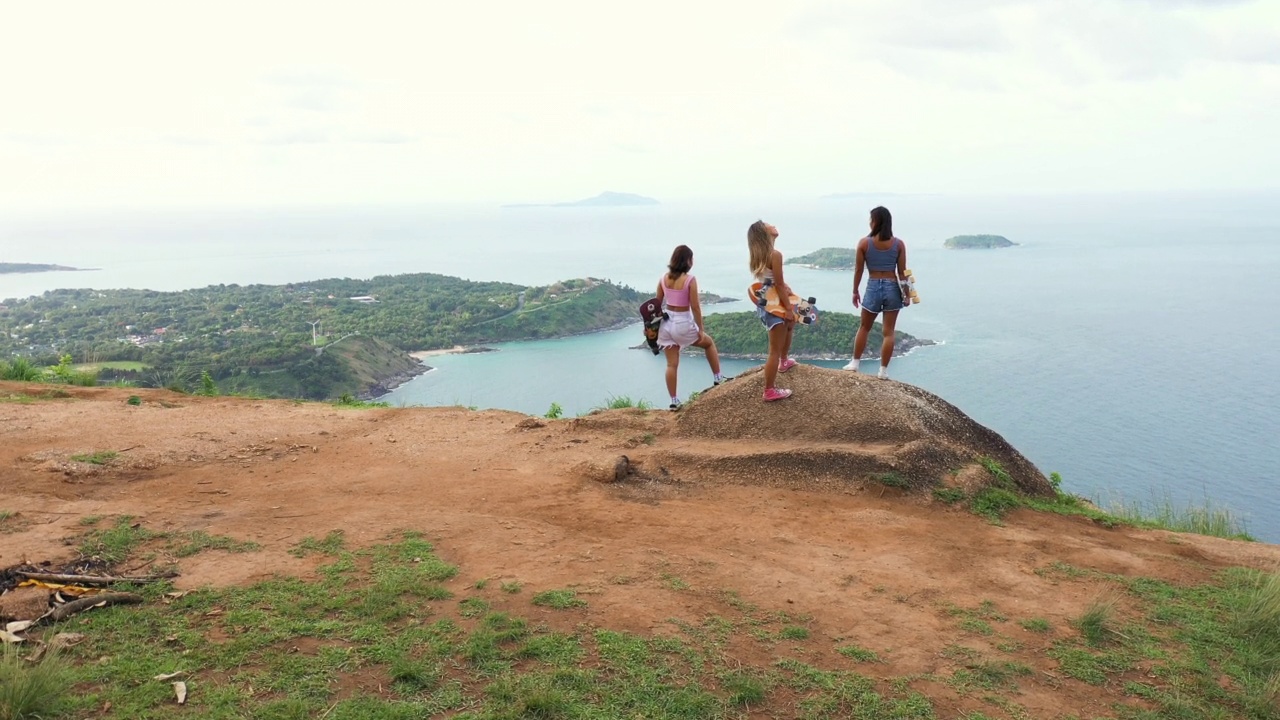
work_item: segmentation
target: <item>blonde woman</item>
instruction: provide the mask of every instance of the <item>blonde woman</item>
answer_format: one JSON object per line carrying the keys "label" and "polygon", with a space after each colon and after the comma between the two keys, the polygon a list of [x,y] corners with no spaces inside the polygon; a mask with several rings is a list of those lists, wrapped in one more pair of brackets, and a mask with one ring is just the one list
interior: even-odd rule
{"label": "blonde woman", "polygon": [[[796,318],[794,312],[788,309],[782,317],[766,312],[764,308],[757,304],[757,315],[767,331],[769,352],[764,369],[764,387],[763,399],[767,402],[782,400],[792,395],[792,390],[775,387],[777,374],[786,372],[798,363],[788,357]],[[779,234],[777,228],[759,219],[749,227],[747,235],[751,271],[758,283],[771,282],[779,298],[788,298],[791,292],[784,279],[783,270],[783,255],[773,247]]]}

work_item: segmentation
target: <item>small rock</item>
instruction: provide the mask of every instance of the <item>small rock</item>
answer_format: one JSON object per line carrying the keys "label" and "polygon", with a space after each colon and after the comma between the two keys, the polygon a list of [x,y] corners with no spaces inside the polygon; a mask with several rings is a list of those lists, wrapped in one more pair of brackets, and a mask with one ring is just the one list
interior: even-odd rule
{"label": "small rock", "polygon": [[577,472],[591,480],[603,483],[610,483],[622,480],[631,473],[631,465],[629,459],[625,456],[618,456],[614,461],[605,463],[592,461],[583,462],[576,466]]}
{"label": "small rock", "polygon": [[44,615],[49,610],[49,591],[36,587],[21,587],[14,589],[0,597],[0,619],[15,621],[21,621],[34,620]]}
{"label": "small rock", "polygon": [[536,429],[541,428],[546,426],[546,423],[539,419],[534,417],[529,417],[517,423],[516,428],[524,430]]}

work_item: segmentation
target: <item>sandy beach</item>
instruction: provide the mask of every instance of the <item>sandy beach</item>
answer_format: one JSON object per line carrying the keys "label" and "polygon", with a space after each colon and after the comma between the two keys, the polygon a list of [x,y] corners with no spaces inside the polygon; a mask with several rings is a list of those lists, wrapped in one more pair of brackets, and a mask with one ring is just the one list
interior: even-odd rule
{"label": "sandy beach", "polygon": [[458,354],[466,352],[467,348],[461,345],[457,345],[450,348],[441,349],[418,351],[409,353],[411,357],[420,360],[430,357],[451,354]]}

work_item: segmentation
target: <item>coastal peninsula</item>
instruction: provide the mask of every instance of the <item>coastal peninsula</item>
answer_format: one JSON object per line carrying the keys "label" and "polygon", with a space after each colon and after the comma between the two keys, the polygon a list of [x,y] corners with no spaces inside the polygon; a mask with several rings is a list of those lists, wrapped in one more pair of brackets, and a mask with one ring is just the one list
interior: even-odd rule
{"label": "coastal peninsula", "polygon": [[[823,360],[847,359],[851,355],[853,338],[860,326],[860,317],[849,313],[824,312],[815,325],[797,327],[793,337],[791,355],[798,359]],[[767,334],[761,332],[755,312],[713,313],[704,317],[705,331],[714,338],[721,357],[733,359],[759,359],[767,356],[768,348]],[[934,341],[920,338],[898,331],[895,335],[894,356],[901,356],[919,347],[937,345]],[[883,326],[876,322],[869,333],[868,346],[877,356],[883,339]]]}
{"label": "coastal peninsula", "polygon": [[653,198],[636,194],[605,191],[595,196],[575,201],[552,203],[507,204],[501,207],[506,208],[555,207],[606,207],[645,206],[660,205],[659,201]]}
{"label": "coastal peninsula", "polygon": [[951,237],[944,241],[944,247],[948,249],[994,249],[1011,247],[1017,245],[1003,236],[987,234],[978,234],[976,235],[960,235]]}
{"label": "coastal peninsula", "polygon": [[836,270],[851,270],[855,268],[856,254],[856,249],[852,247],[826,247],[811,253],[786,259],[783,264],[796,265],[813,269]]}
{"label": "coastal peninsula", "polygon": [[23,263],[14,263],[0,262],[0,274],[35,273],[61,271],[79,271],[83,269],[53,264]]}
{"label": "coastal peninsula", "polygon": [[428,368],[410,353],[530,339],[552,339],[616,328],[639,321],[638,306],[647,296],[629,287],[594,278],[576,278],[542,286],[473,281],[433,274],[410,274],[363,279],[335,278],[283,285],[220,285],[183,291],[61,289],[24,299],[7,299],[0,307],[0,322],[15,330],[0,336],[0,357],[22,357],[39,366],[53,366],[65,355],[117,365],[99,377],[150,386],[197,389],[205,372],[221,391],[272,397],[319,399],[378,395]]}

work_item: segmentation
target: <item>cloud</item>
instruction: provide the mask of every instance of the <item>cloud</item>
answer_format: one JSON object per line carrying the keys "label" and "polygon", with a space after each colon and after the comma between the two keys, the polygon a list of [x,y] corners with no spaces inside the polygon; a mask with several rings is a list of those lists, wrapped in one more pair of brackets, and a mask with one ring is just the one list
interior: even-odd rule
{"label": "cloud", "polygon": [[13,143],[21,145],[40,147],[62,147],[76,144],[72,137],[63,133],[31,132],[15,132],[4,134],[4,138]]}
{"label": "cloud", "polygon": [[271,133],[257,140],[257,144],[270,145],[312,145],[330,143],[330,138],[328,134],[320,131],[297,130],[284,132]]}
{"label": "cloud", "polygon": [[168,134],[162,137],[163,142],[174,145],[193,147],[209,147],[222,144],[214,139],[202,136],[179,134]]}
{"label": "cloud", "polygon": [[315,67],[301,67],[274,71],[263,75],[262,80],[279,94],[279,102],[287,108],[317,112],[331,112],[339,109],[350,92],[359,88],[360,84],[348,72],[338,69]]}
{"label": "cloud", "polygon": [[376,131],[374,132],[360,132],[345,134],[344,139],[348,142],[362,144],[404,144],[416,142],[418,137],[395,131]]}

